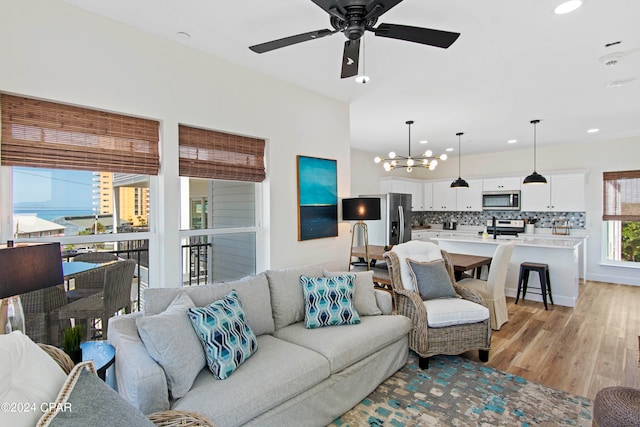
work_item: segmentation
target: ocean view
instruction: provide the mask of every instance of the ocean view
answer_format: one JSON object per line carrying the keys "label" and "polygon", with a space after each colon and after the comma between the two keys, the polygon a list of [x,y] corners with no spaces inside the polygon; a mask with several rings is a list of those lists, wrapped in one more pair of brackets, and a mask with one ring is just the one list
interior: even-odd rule
{"label": "ocean view", "polygon": [[89,209],[44,209],[14,208],[14,214],[36,214],[40,218],[47,220],[51,220],[63,216],[80,216],[93,215],[93,210]]}

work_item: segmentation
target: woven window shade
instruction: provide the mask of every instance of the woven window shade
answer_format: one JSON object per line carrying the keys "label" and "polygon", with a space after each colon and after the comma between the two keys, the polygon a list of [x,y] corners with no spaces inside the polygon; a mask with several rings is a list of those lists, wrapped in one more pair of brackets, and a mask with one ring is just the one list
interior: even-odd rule
{"label": "woven window shade", "polygon": [[265,140],[251,138],[219,132],[179,125],[179,176],[227,180],[255,182],[262,182],[265,178],[264,156]]}
{"label": "woven window shade", "polygon": [[620,172],[603,172],[603,220],[632,221],[640,221],[640,171],[624,171]]}
{"label": "woven window shade", "polygon": [[32,99],[3,94],[0,98],[2,117],[1,161],[3,165],[12,166],[113,172],[152,175],[157,175],[159,167],[159,123],[155,121]]}

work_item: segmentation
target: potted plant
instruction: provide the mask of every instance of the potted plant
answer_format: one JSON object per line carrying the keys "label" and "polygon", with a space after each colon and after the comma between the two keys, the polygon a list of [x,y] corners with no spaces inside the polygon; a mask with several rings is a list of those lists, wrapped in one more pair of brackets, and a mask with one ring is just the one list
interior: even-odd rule
{"label": "potted plant", "polygon": [[72,327],[65,329],[64,333],[63,342],[63,349],[65,353],[67,353],[74,363],[78,363],[82,361],[82,350],[80,346],[84,331],[84,329],[81,325],[77,325]]}

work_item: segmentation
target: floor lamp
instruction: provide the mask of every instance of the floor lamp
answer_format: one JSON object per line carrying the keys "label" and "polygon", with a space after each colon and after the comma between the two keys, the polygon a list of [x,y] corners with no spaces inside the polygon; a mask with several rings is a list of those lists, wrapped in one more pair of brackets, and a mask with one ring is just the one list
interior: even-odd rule
{"label": "floor lamp", "polygon": [[0,334],[6,334],[19,329],[25,334],[25,317],[19,295],[25,293],[58,285],[63,284],[62,260],[59,243],[52,243],[48,244],[22,245],[0,247],[0,298]]}
{"label": "floor lamp", "polygon": [[368,243],[368,228],[365,220],[381,220],[380,198],[365,198],[348,198],[342,200],[342,214],[343,220],[350,221],[357,221],[353,226],[348,270],[350,269],[355,237],[358,228],[362,228],[364,235],[364,241],[367,269],[370,270],[370,261]]}

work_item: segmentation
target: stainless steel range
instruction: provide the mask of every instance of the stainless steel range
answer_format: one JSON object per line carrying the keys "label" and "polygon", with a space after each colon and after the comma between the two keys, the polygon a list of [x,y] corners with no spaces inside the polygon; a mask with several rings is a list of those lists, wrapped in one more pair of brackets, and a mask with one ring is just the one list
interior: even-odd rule
{"label": "stainless steel range", "polygon": [[[509,235],[518,236],[518,233],[523,233],[525,229],[525,224],[524,220],[518,219],[488,219],[486,225],[487,231],[490,235],[494,235],[494,220],[495,222],[495,235]],[[482,232],[478,233],[482,235]]]}

